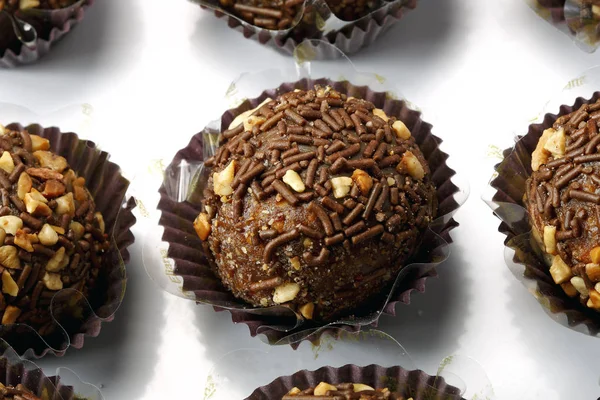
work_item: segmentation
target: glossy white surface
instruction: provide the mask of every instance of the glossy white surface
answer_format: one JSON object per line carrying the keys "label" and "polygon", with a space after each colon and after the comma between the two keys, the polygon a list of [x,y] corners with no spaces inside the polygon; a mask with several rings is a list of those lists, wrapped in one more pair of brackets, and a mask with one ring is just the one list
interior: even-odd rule
{"label": "glossy white surface", "polygon": [[[496,232],[498,223],[480,197],[492,171],[493,160],[487,156],[489,145],[509,145],[514,134],[525,130],[527,123],[569,80],[600,61],[600,53],[592,55],[580,51],[569,39],[534,14],[522,0],[422,0],[420,6],[374,45],[351,58],[359,70],[373,71],[393,80],[407,98],[427,111],[428,118],[435,122],[435,133],[444,139],[444,150],[451,154],[450,164],[471,180],[471,197],[455,217],[462,225],[454,233],[451,259],[440,268],[440,278],[429,280],[425,294],[414,294],[410,307],[399,306],[396,317],[383,317],[379,327],[404,344],[416,366],[434,374],[440,359],[455,352],[478,359],[488,374],[498,399],[591,399],[600,395],[598,361],[600,354],[599,340],[568,330],[550,319],[521,284],[511,275],[503,260],[503,236]],[[98,0],[82,25],[39,64],[16,70],[0,70],[0,101],[21,104],[42,114],[67,106],[87,103],[93,106],[95,123],[102,136],[94,137],[131,176],[144,169],[152,159],[169,158],[209,121],[221,114],[219,101],[231,81],[243,72],[288,66],[291,59],[243,38],[220,21],[186,1],[132,0]],[[83,350],[70,350],[64,358],[48,357],[38,363],[51,373],[58,365],[74,369],[82,379],[102,387],[107,399],[145,400],[202,397],[205,378],[212,365],[226,353],[242,347],[266,347],[248,335],[246,325],[233,326],[228,313],[220,313],[160,291],[147,276],[141,263],[141,240],[131,248],[130,279],[125,301],[113,322],[105,325],[99,338],[87,339]],[[296,356],[291,349],[279,349],[282,359]],[[139,227],[133,231],[140,238],[144,235]]]}

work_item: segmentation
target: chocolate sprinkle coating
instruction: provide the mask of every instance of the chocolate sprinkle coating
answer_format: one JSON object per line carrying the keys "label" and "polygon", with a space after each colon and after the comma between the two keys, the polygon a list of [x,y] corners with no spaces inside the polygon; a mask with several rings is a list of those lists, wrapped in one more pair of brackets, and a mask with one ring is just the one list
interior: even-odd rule
{"label": "chocolate sprinkle coating", "polygon": [[[252,154],[264,154],[265,158],[247,157],[243,147],[236,145],[234,151],[224,157],[230,143],[245,134],[241,131],[225,140],[218,149],[204,196],[205,213],[200,214],[194,225],[200,238],[207,241],[213,256],[213,265],[224,284],[236,296],[256,306],[286,304],[310,319],[327,320],[357,307],[392,281],[414,252],[422,233],[437,213],[437,198],[428,165],[414,139],[404,131],[399,131],[394,117],[387,117],[370,102],[350,98],[328,87],[316,87],[311,90],[285,93],[264,105],[245,121],[245,133],[251,132],[251,137],[237,140],[245,144],[254,139],[259,143]],[[382,126],[388,126],[392,135],[380,135],[379,141],[387,146],[381,160],[393,155],[400,157],[398,163],[379,167],[376,161],[363,155],[368,142],[352,143],[351,137],[383,131]],[[246,191],[245,196],[229,187],[248,161],[262,167],[262,174],[253,174],[250,180],[240,179]],[[326,133],[323,155],[334,145],[334,150],[322,158],[316,145],[307,140],[298,141],[297,136],[313,139],[322,132]],[[321,121],[327,126],[316,130],[317,114],[302,112],[309,109],[318,111],[323,115],[338,115],[342,124],[333,117]],[[263,281],[274,282],[278,276],[285,282],[276,288],[256,290]],[[284,158],[283,152],[272,158],[273,152],[283,149],[283,141],[296,151]],[[343,115],[358,118],[348,130]],[[277,172],[296,164],[300,167],[287,170],[277,178]],[[263,191],[259,198],[253,192],[259,186]],[[242,204],[241,212],[236,211],[237,198]],[[391,204],[392,193],[398,205]]]}
{"label": "chocolate sprinkle coating", "polygon": [[[85,186],[85,180],[75,174],[64,158],[47,151],[50,147],[49,141],[26,131],[13,131],[0,126],[4,151],[0,155],[0,176],[8,177],[9,182],[1,189],[2,207],[0,222],[0,270],[1,277],[0,312],[2,324],[22,323],[31,326],[43,336],[54,332],[55,324],[50,307],[53,297],[62,289],[75,289],[87,297],[95,285],[103,265],[103,255],[110,247],[102,214],[96,211],[94,200]],[[21,171],[15,179],[10,178],[15,171]],[[59,300],[53,306],[58,307]]]}
{"label": "chocolate sprinkle coating", "polygon": [[[600,202],[600,135],[598,131],[598,119],[594,118],[593,112],[600,108],[600,101],[593,104],[583,104],[578,110],[557,119],[552,128],[545,131],[533,156],[533,160],[538,162],[539,167],[533,166],[534,171],[527,182],[526,202],[536,237],[547,255],[548,264],[553,264],[550,270],[555,282],[560,285],[570,297],[579,297],[580,301],[589,308],[600,310],[600,284],[600,221],[599,208]],[[564,144],[560,139],[564,131]],[[555,229],[554,237],[550,233]]]}

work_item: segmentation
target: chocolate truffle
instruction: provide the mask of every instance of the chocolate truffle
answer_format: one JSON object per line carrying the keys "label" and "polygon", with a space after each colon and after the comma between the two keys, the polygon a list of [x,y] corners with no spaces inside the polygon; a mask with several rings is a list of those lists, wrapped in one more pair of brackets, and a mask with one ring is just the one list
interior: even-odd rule
{"label": "chocolate truffle", "polygon": [[335,399],[344,400],[412,400],[412,398],[407,399],[399,393],[393,393],[387,388],[380,389],[375,389],[367,385],[358,383],[344,383],[333,385],[321,381],[315,388],[311,388],[304,390],[295,387],[288,392],[281,400]]}
{"label": "chocolate truffle", "polygon": [[31,9],[43,9],[48,10],[64,8],[68,7],[77,2],[77,0],[0,0],[0,11],[4,10],[10,12],[14,12],[18,10],[23,11]]}
{"label": "chocolate truffle", "polygon": [[436,215],[437,199],[428,164],[406,125],[367,101],[346,96],[329,87],[316,87],[310,90],[298,90],[284,94],[238,116],[222,135],[222,142],[215,155],[205,162],[212,169],[204,194],[204,209],[193,224],[222,282],[236,296],[255,306],[267,307],[283,303],[309,319],[327,320],[356,308],[372,296],[383,291],[414,253],[423,232]]}
{"label": "chocolate truffle", "polygon": [[0,313],[2,324],[22,323],[31,326],[43,335],[51,332],[54,328],[50,305],[55,294],[63,288],[70,288],[80,291],[87,297],[94,286],[103,263],[103,254],[110,246],[102,214],[96,211],[94,200],[85,185],[85,179],[77,175],[68,164],[66,159],[49,151],[50,143],[47,139],[21,131],[10,130],[0,125],[0,196],[2,203],[0,207],[0,272],[1,276]]}
{"label": "chocolate truffle", "polygon": [[600,120],[600,102],[582,105],[577,111],[558,117],[551,128],[544,131],[532,155],[531,167],[533,172],[527,183],[526,201],[534,236],[544,251],[546,260],[550,267],[550,273],[556,284],[560,284],[568,296],[579,298],[582,303],[591,309],[600,309],[600,188],[600,137],[598,124]]}
{"label": "chocolate truffle", "polygon": [[[240,18],[249,23],[259,27],[274,30],[282,30],[291,28],[298,14],[303,8],[304,0],[218,0],[221,6],[229,10]],[[371,0],[325,0],[333,13],[339,18],[346,21],[350,21],[358,19],[368,14],[374,7],[375,1]],[[304,21],[310,24],[314,24],[313,18],[310,16]]]}

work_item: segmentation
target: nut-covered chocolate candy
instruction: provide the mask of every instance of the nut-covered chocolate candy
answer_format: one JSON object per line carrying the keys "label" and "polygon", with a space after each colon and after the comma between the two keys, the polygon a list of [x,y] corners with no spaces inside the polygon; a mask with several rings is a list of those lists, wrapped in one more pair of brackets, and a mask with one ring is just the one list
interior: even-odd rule
{"label": "nut-covered chocolate candy", "polygon": [[337,399],[342,400],[412,400],[412,398],[407,399],[398,393],[391,392],[388,388],[376,389],[367,385],[359,383],[344,383],[333,385],[325,382],[321,382],[315,387],[302,390],[296,387],[292,388],[281,400]]}
{"label": "nut-covered chocolate candy", "polygon": [[357,307],[374,294],[379,293],[393,280],[415,251],[422,233],[436,215],[437,199],[429,168],[408,127],[401,121],[387,115],[368,101],[348,97],[328,87],[316,87],[312,90],[289,92],[237,117],[222,135],[222,142],[215,156],[205,162],[212,170],[204,196],[205,212],[200,213],[194,224],[199,237],[210,250],[218,276],[234,295],[256,306],[288,305],[308,319],[328,319]]}
{"label": "nut-covered chocolate candy", "polygon": [[599,132],[600,102],[585,104],[578,110],[558,118],[552,127],[544,131],[532,156],[532,174],[527,183],[526,201],[535,237],[544,250],[552,277],[570,297],[577,297],[589,308],[600,310],[600,136]]}
{"label": "nut-covered chocolate candy", "polygon": [[[299,12],[303,9],[304,0],[218,0],[221,6],[229,10],[243,20],[258,27],[273,30],[282,30],[291,28],[297,17]],[[332,12],[339,18],[346,21],[350,21],[358,19],[368,14],[374,8],[375,0],[326,0],[326,1]],[[307,12],[303,19],[308,24],[314,24],[314,12]]]}
{"label": "nut-covered chocolate candy", "polygon": [[21,384],[14,386],[10,385],[6,386],[0,382],[0,399],[5,400],[43,400],[37,396],[31,391]]}
{"label": "nut-covered chocolate candy", "polygon": [[84,179],[77,176],[68,164],[66,159],[49,151],[51,145],[47,139],[21,131],[10,130],[0,125],[0,272],[1,276],[0,315],[2,324],[22,323],[33,327],[43,334],[49,333],[54,327],[49,305],[54,295],[63,288],[73,288],[87,295],[95,283],[102,265],[103,253],[110,247],[101,213],[96,212],[94,200],[86,188]]}
{"label": "nut-covered chocolate candy", "polygon": [[76,0],[0,0],[0,11],[4,10],[10,12],[19,10],[38,9],[49,9],[47,10],[65,8],[72,5],[78,1]]}

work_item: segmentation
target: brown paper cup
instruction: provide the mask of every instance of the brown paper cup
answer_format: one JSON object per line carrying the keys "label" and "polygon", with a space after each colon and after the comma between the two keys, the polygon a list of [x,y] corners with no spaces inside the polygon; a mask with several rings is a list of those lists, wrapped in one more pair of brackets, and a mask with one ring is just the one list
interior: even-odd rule
{"label": "brown paper cup", "polygon": [[557,118],[578,109],[582,104],[596,101],[600,96],[600,92],[595,92],[591,99],[577,98],[573,106],[561,106],[558,115],[546,113],[542,123],[530,125],[527,134],[519,137],[515,147],[504,150],[504,160],[495,167],[498,176],[489,183],[496,192],[491,201],[497,206],[496,215],[503,221],[497,229],[506,236],[505,245],[516,252],[511,260],[507,259],[523,267],[525,272],[516,275],[525,285],[535,287],[535,296],[553,318],[564,325],[596,337],[600,331],[600,314],[580,304],[578,300],[568,297],[559,285],[555,284],[531,234],[528,216],[523,200],[526,189],[526,181],[531,173],[531,156],[544,130],[551,127]]}
{"label": "brown paper cup", "polygon": [[[44,128],[39,125],[30,125],[25,128],[30,133],[49,139],[52,151],[66,158],[71,167],[79,176],[84,177],[88,188],[95,200],[97,208],[103,215],[112,246],[105,257],[105,273],[99,275],[96,287],[86,299],[80,292],[69,289],[65,289],[57,293],[52,301],[51,307],[56,327],[53,333],[42,337],[30,327],[20,324],[0,325],[0,336],[21,355],[41,357],[51,352],[59,356],[63,356],[69,346],[77,348],[83,347],[85,336],[98,337],[102,323],[111,321],[123,298],[126,286],[125,264],[130,260],[127,248],[135,240],[130,229],[136,221],[132,211],[134,204],[133,200],[126,201],[126,194],[129,183],[121,174],[119,166],[109,161],[109,156],[106,152],[99,150],[93,142],[80,139],[75,133],[63,133],[57,128]],[[7,129],[23,129],[20,124],[9,124]]]}
{"label": "brown paper cup", "polygon": [[[320,39],[333,45],[346,54],[354,53],[374,42],[392,26],[402,18],[405,13],[416,8],[418,0],[400,0],[384,1],[381,7],[367,15],[354,21],[345,21],[342,28],[327,32],[323,32],[315,26],[300,23],[294,28],[282,31],[264,29],[248,23],[222,8],[217,0],[201,0],[202,8],[211,10],[217,18],[222,18],[226,20],[229,27],[241,33],[245,37],[271,47],[285,54],[293,54],[296,47],[305,40]],[[320,19],[335,18],[324,0],[307,0],[305,4],[304,13],[317,10]],[[327,59],[339,57],[339,53],[326,46],[313,46],[314,59]]]}
{"label": "brown paper cup", "polygon": [[[405,268],[400,274],[395,286],[384,288],[380,294],[358,309],[353,310],[353,315],[328,324],[306,321],[285,307],[256,308],[234,297],[222,284],[211,268],[201,242],[193,229],[193,221],[201,210],[198,199],[194,198],[194,204],[187,201],[177,202],[168,195],[168,189],[164,184],[161,188],[158,208],[161,212],[159,223],[164,229],[162,240],[169,245],[167,256],[175,262],[174,275],[183,277],[183,290],[194,294],[196,301],[214,306],[217,311],[227,310],[231,312],[233,322],[247,324],[253,337],[263,333],[271,343],[288,343],[296,347],[301,340],[316,340],[319,336],[336,326],[333,336],[341,329],[357,332],[363,325],[376,325],[381,312],[394,315],[397,303],[409,304],[412,290],[424,291],[426,278],[436,276],[435,266],[447,256],[451,230],[459,225],[451,218],[460,205],[453,196],[461,190],[449,180],[456,174],[446,163],[448,155],[438,148],[442,140],[432,134],[432,126],[421,120],[420,113],[409,109],[404,101],[390,99],[387,93],[372,91],[365,86],[354,86],[347,82],[334,82],[326,79],[312,80],[304,79],[298,82],[283,84],[275,90],[266,90],[257,98],[245,101],[240,107],[225,112],[221,118],[221,131],[225,129],[236,116],[245,111],[257,107],[266,97],[275,98],[280,93],[291,91],[296,88],[308,88],[317,84],[328,85],[345,94],[370,101],[390,115],[398,117],[409,127],[429,164],[439,200],[438,217],[424,236],[422,244],[410,263],[421,263]],[[191,164],[201,163],[207,150],[203,131],[192,138],[188,146],[178,152],[167,170],[167,176],[184,161]]]}
{"label": "brown paper cup", "polygon": [[38,34],[38,39],[33,47],[28,47],[21,44],[14,33],[11,23],[6,15],[0,13],[0,68],[10,68],[33,63],[49,52],[54,44],[61,39],[68,33],[83,19],[85,10],[93,4],[94,0],[81,0],[68,8],[53,10],[32,10],[19,14],[21,18],[32,25]]}
{"label": "brown paper cup", "polygon": [[268,385],[256,389],[246,400],[279,400],[293,388],[297,387],[302,390],[312,387],[316,387],[320,382],[326,382],[331,384],[348,383],[362,383],[375,388],[387,388],[394,392],[398,392],[407,399],[411,397],[415,400],[457,400],[462,399],[460,389],[447,385],[443,378],[428,375],[419,370],[408,371],[399,366],[386,368],[376,365],[361,367],[354,365],[346,365],[339,368],[323,367],[315,371],[302,370],[292,375],[278,378]]}

